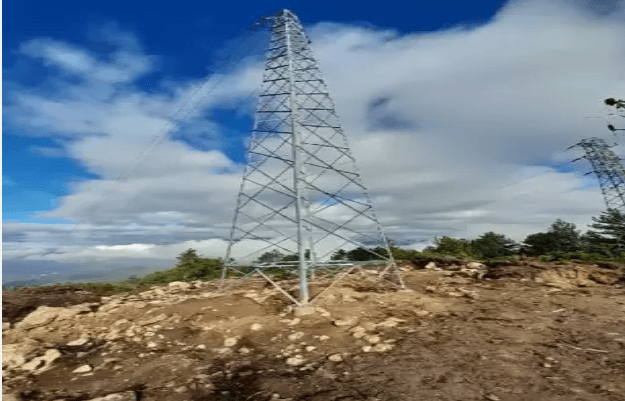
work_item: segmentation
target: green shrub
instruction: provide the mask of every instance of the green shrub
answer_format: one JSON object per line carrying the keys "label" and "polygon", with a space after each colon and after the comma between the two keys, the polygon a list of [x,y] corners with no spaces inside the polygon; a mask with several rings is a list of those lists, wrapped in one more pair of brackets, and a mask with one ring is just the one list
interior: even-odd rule
{"label": "green shrub", "polygon": [[595,263],[599,262],[618,263],[625,263],[625,254],[618,257],[611,257],[597,253],[578,250],[573,252],[552,252],[540,256],[538,260],[545,262],[566,261],[582,263]]}
{"label": "green shrub", "polygon": [[148,275],[141,279],[138,285],[143,285],[166,284],[175,281],[183,281],[187,282],[196,280],[209,281],[220,277],[223,266],[222,259],[196,258],[189,258],[180,262],[177,266],[171,269],[163,271],[158,271]]}

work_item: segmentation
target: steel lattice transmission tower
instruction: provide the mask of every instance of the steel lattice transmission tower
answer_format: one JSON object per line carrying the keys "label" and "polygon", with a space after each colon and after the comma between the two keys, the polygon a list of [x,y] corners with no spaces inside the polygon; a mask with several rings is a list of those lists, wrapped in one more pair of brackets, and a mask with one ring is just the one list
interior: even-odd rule
{"label": "steel lattice transmission tower", "polygon": [[[366,248],[365,244],[386,249],[388,257],[372,252],[371,259],[385,259],[384,273],[395,271],[403,288],[403,282],[393,259],[387,239],[373,210],[367,190],[363,184],[331,99],[309,46],[310,42],[294,12],[283,10],[273,18],[271,37],[252,135],[248,145],[246,165],[235,210],[235,214],[221,282],[229,270],[260,273],[267,268],[288,270],[299,277],[300,296],[299,305],[305,305],[309,303],[308,284],[309,274],[338,264],[330,260],[335,251],[346,246]],[[265,263],[257,258],[268,251],[277,251],[286,255],[287,262]]]}
{"label": "steel lattice transmission tower", "polygon": [[584,149],[586,155],[574,160],[585,158],[589,160],[598,179],[608,209],[615,209],[625,212],[625,169],[621,163],[622,159],[613,152],[603,139],[594,137],[584,139],[577,144],[571,147],[580,146]]}

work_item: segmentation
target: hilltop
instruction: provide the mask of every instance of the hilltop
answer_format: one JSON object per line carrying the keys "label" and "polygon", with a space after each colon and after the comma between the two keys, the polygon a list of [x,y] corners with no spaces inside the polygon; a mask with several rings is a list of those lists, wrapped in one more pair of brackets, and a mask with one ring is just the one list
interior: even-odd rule
{"label": "hilltop", "polygon": [[[407,291],[381,287],[371,266],[336,282],[316,303],[313,315],[296,316],[285,297],[262,279],[251,279],[220,293],[214,281],[177,282],[146,287],[132,293],[103,296],[94,291],[68,286],[28,288],[3,293],[3,400],[77,401],[154,400],[330,400],[621,400],[625,398],[625,266],[614,264],[549,263],[537,260],[484,263],[430,258],[401,264]],[[314,296],[324,286],[320,285],[311,289]]]}

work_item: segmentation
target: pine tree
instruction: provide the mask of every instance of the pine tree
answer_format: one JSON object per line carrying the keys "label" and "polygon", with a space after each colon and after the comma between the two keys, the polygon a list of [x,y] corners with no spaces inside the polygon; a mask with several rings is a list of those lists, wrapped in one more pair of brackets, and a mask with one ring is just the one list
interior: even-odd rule
{"label": "pine tree", "polygon": [[568,223],[558,218],[551,226],[549,231],[552,235],[552,239],[554,243],[555,252],[573,252],[580,249],[580,237],[581,231],[576,231],[576,226],[572,223]]}
{"label": "pine tree", "polygon": [[537,256],[546,254],[552,252],[556,251],[554,244],[553,237],[553,233],[536,233],[527,236],[523,242],[520,252],[527,255],[532,256]]}
{"label": "pine tree", "polygon": [[588,230],[584,239],[586,240],[586,246],[598,248],[607,248],[612,256],[618,256],[625,251],[625,213],[615,209],[608,209],[608,211],[602,213],[598,218],[592,216],[592,220],[596,223],[589,226],[599,231]]}
{"label": "pine tree", "polygon": [[263,254],[256,260],[256,263],[267,263],[276,262],[284,260],[285,256],[278,250],[277,249]]}
{"label": "pine tree", "polygon": [[347,256],[348,260],[353,261],[366,261],[370,260],[375,257],[375,256],[370,253],[367,249],[360,247],[357,248],[352,250],[348,252],[347,251]]}
{"label": "pine tree", "polygon": [[572,223],[568,223],[558,218],[551,226],[547,233],[538,233],[527,236],[523,243],[521,250],[522,253],[534,256],[544,255],[548,253],[553,253],[574,252],[581,249],[581,240],[580,231],[575,230],[576,226]]}
{"label": "pine tree", "polygon": [[436,246],[426,248],[425,251],[431,251],[439,253],[456,257],[464,258],[471,257],[473,253],[470,241],[462,238],[461,239],[457,239],[445,236],[441,237],[442,238],[435,237],[434,240]]}
{"label": "pine tree", "polygon": [[346,260],[348,259],[348,255],[347,251],[343,250],[344,249],[339,249],[331,256],[331,260],[336,261]]}
{"label": "pine tree", "polygon": [[179,262],[179,264],[184,262],[197,260],[199,257],[197,254],[196,250],[190,247],[187,251],[183,252],[178,256],[176,258]]}
{"label": "pine tree", "polygon": [[518,248],[517,243],[501,234],[497,234],[491,231],[484,234],[476,239],[471,241],[471,248],[475,253],[479,254],[482,258],[489,259],[506,256],[510,256],[515,254]]}
{"label": "pine tree", "polygon": [[581,242],[582,250],[587,253],[601,255],[607,257],[612,257],[612,252],[610,248],[610,239],[606,238],[602,236],[596,232],[589,230],[581,236]]}

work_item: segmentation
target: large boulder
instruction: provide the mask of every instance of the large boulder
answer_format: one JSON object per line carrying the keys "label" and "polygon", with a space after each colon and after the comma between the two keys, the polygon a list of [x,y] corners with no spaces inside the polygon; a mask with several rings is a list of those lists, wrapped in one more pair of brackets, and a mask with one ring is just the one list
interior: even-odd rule
{"label": "large boulder", "polygon": [[2,344],[2,363],[3,369],[7,368],[12,369],[19,367],[26,363],[28,355],[33,353],[33,352],[39,345],[39,343],[33,340],[26,340],[26,341],[14,344]]}
{"label": "large boulder", "polygon": [[179,290],[183,290],[190,289],[192,286],[192,284],[185,282],[184,282],[179,281],[169,282],[168,287],[170,289]]}

